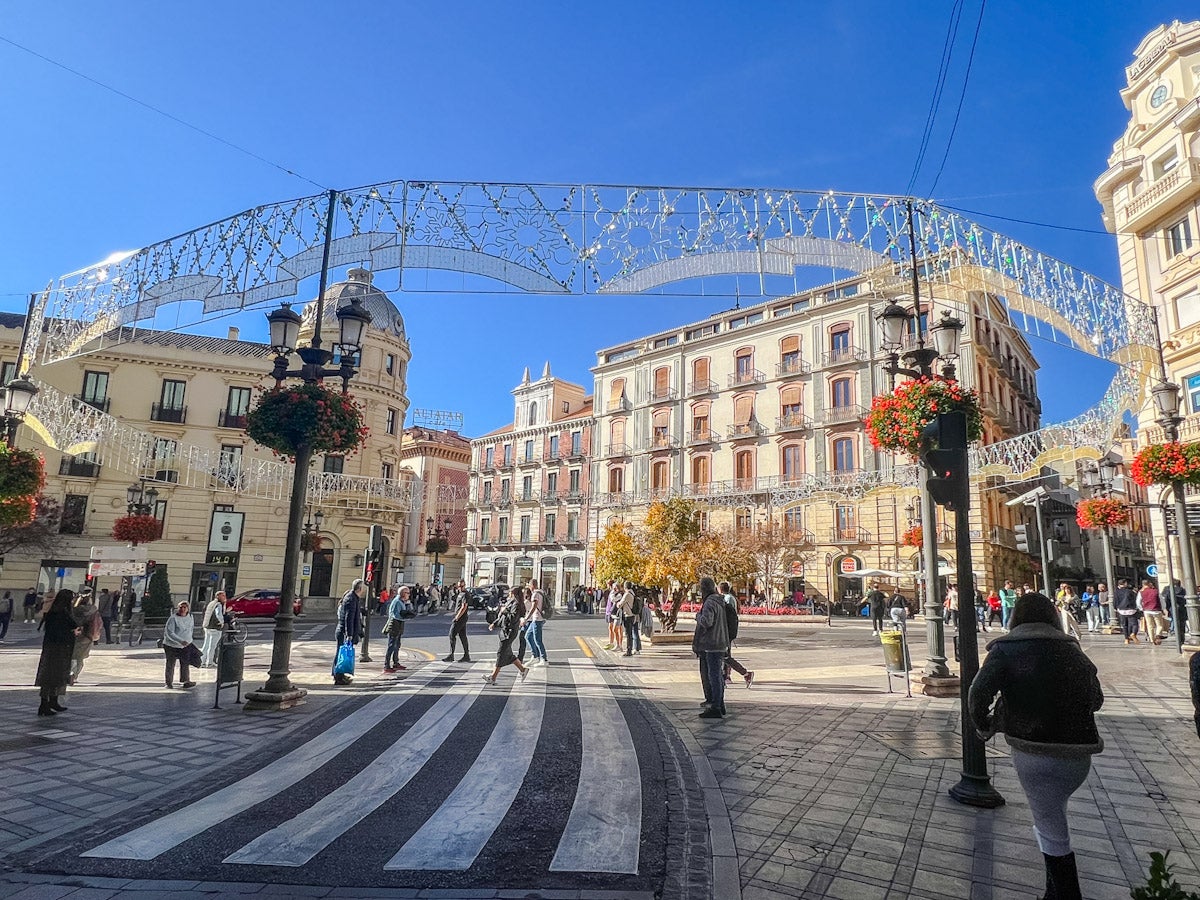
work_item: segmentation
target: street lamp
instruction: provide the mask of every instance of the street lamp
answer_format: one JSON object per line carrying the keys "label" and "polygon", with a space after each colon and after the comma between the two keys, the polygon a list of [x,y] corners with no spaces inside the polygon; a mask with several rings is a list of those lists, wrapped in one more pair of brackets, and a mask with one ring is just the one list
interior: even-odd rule
{"label": "street lamp", "polygon": [[[1197,596],[1196,572],[1197,567],[1187,514],[1187,507],[1183,481],[1176,480],[1171,483],[1174,500],[1177,540],[1180,553],[1183,579],[1186,597],[1187,628],[1193,639],[1200,637],[1200,600]],[[1151,391],[1157,414],[1157,421],[1163,429],[1169,442],[1177,442],[1179,438],[1179,428],[1182,418],[1179,413],[1180,403],[1180,386],[1165,380],[1155,385]],[[1177,622],[1176,629],[1180,628],[1182,624]]]}
{"label": "street lamp", "polygon": [[147,488],[146,483],[149,479],[142,477],[138,483],[131,484],[127,489],[127,513],[132,516],[136,515],[141,516],[152,515],[154,510],[159,492],[152,486]]}
{"label": "street lamp", "polygon": [[[1115,606],[1115,596],[1116,584],[1109,526],[1101,528],[1101,538],[1105,572],[1108,590],[1108,608],[1109,623],[1105,633],[1114,634],[1119,632],[1118,617]],[[1084,484],[1091,488],[1093,494],[1098,492],[1105,497],[1110,497],[1118,466],[1116,462],[1106,455],[1098,463],[1095,469],[1089,468],[1084,471]]]}
{"label": "street lamp", "polygon": [[8,382],[5,386],[4,409],[5,431],[5,442],[11,447],[15,445],[17,428],[25,416],[34,398],[38,394],[39,390],[26,374],[22,374]]}
{"label": "street lamp", "polygon": [[[310,567],[312,558],[315,537],[320,534],[325,514],[318,508],[305,522],[303,528],[304,539],[303,544],[305,565]],[[302,573],[300,595],[302,601],[306,598],[309,581],[311,574],[306,575]]]}
{"label": "street lamp", "polygon": [[[279,387],[286,378],[296,378],[307,384],[317,383],[328,377],[341,377],[344,393],[356,370],[365,329],[372,317],[357,296],[337,310],[341,364],[336,368],[325,368],[335,354],[321,345],[325,298],[338,191],[329,190],[323,252],[314,320],[314,331],[308,346],[298,347],[301,318],[286,303],[266,316],[270,331],[270,343],[276,355],[271,375]],[[247,695],[246,710],[283,709],[302,701],[307,692],[290,681],[290,655],[293,632],[293,604],[300,553],[300,543],[307,496],[307,478],[314,451],[310,444],[297,445],[284,555],[279,608],[275,620],[271,663],[265,687]],[[302,362],[298,369],[288,369],[289,358],[294,352]]]}
{"label": "street lamp", "polygon": [[431,582],[438,585],[439,561],[439,554],[448,552],[449,548],[448,540],[452,523],[452,519],[448,516],[443,519],[441,527],[436,527],[435,519],[431,516],[426,519],[427,536],[426,553],[432,552],[434,557]]}

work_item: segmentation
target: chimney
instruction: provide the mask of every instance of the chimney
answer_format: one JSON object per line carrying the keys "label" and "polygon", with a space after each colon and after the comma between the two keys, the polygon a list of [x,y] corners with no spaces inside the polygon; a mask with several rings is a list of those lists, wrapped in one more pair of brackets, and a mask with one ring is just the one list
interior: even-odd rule
{"label": "chimney", "polygon": [[239,340],[240,330],[237,326],[230,326],[228,329],[227,339],[231,341],[235,341]]}

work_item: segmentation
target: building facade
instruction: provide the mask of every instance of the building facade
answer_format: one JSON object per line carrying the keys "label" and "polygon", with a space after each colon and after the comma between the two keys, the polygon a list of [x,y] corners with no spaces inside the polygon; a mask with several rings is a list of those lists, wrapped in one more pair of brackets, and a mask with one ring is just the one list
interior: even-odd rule
{"label": "building facade", "polygon": [[[707,505],[708,526],[747,529],[771,520],[801,534],[806,550],[792,566],[807,593],[839,599],[862,595],[865,584],[840,573],[866,568],[911,572],[919,567],[919,549],[902,544],[903,532],[921,520],[915,475],[897,475],[895,457],[872,450],[863,423],[873,397],[890,389],[874,317],[893,297],[876,290],[870,277],[863,276],[751,307],[728,311],[698,322],[599,351],[595,370],[595,434],[592,464],[594,537],[616,518],[639,517],[652,500],[680,494]],[[952,310],[966,323],[957,367],[964,385],[979,389],[985,417],[984,441],[988,443],[1039,427],[1035,361],[1022,335],[1006,321],[995,297],[939,286],[933,311]],[[971,514],[975,569],[985,582],[1029,575],[1032,560],[1017,551],[1013,527],[1023,514],[1004,505],[1005,496],[992,479],[975,483]],[[953,531],[940,516],[935,528],[943,561],[953,564]],[[899,301],[913,312],[912,298]]]}
{"label": "building facade", "polygon": [[409,521],[408,540],[403,557],[396,560],[394,576],[401,581],[428,584],[435,580],[435,555],[426,551],[427,541],[436,531],[445,532],[449,550],[437,556],[437,565],[441,568],[442,584],[452,584],[464,578],[466,573],[464,540],[467,526],[466,501],[468,497],[471,441],[456,432],[422,427],[405,428],[400,455],[401,465],[420,478],[423,488],[420,504],[415,504]]}
{"label": "building facade", "polygon": [[564,602],[574,588],[587,580],[590,571],[586,529],[589,518],[589,500],[593,490],[589,460],[593,451],[592,399],[583,387],[554,377],[547,361],[540,379],[532,380],[528,368],[514,391],[514,423],[471,441],[470,495],[468,505],[467,570],[470,584],[521,584],[534,576],[556,602]]}
{"label": "building facade", "polygon": [[[1168,379],[1183,387],[1181,440],[1200,441],[1200,21],[1176,22],[1153,29],[1136,48],[1121,97],[1131,116],[1124,134],[1115,142],[1108,168],[1094,184],[1106,227],[1116,235],[1123,291],[1156,309]],[[1152,404],[1148,403],[1139,416],[1138,440],[1141,446],[1163,442],[1164,432],[1156,424]],[[1160,577],[1165,575],[1166,546],[1162,516],[1151,517]],[[1200,534],[1200,497],[1193,491],[1189,499],[1189,537],[1194,547]],[[1173,509],[1169,514],[1175,573],[1179,573]],[[1160,504],[1163,492],[1153,487],[1149,492],[1150,503]]]}
{"label": "building facade", "polygon": [[[95,439],[62,448],[49,439],[52,429],[30,416],[18,432],[18,446],[42,452],[46,462],[45,495],[61,503],[58,548],[52,555],[13,550],[5,559],[3,582],[15,592],[32,586],[76,589],[85,581],[91,546],[120,546],[110,537],[114,521],[127,513],[127,491],[133,481],[157,491],[153,514],[163,522],[162,537],[148,546],[150,557],[167,570],[174,595],[202,602],[218,586],[230,591],[280,587],[291,472],[245,434],[246,419],[257,391],[270,386],[273,355],[268,345],[241,340],[235,327],[223,338],[138,328],[108,335],[103,343],[75,358],[31,369],[45,396],[57,395],[65,412],[86,406]],[[322,493],[308,512],[322,511],[321,547],[311,555],[309,574],[297,588],[315,601],[339,595],[359,572],[370,524],[384,524],[386,557],[402,547],[409,504],[396,501],[403,496],[398,435],[407,410],[406,375],[411,355],[401,315],[389,298],[371,285],[370,273],[358,268],[327,290],[325,334],[336,334],[335,306],[357,294],[374,318],[363,339],[360,365],[350,389],[364,407],[370,435],[353,455],[319,457],[314,463]],[[0,316],[0,354],[6,379],[15,363],[25,317]],[[303,310],[302,344],[314,329],[315,303]],[[266,484],[263,472],[283,473],[282,484]],[[221,526],[230,526],[225,544],[213,537]]]}

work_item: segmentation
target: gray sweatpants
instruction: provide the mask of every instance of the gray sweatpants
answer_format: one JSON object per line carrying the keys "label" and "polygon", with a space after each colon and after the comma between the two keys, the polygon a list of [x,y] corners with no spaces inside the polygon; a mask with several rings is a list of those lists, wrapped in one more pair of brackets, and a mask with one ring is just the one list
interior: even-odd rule
{"label": "gray sweatpants", "polygon": [[1091,757],[1056,757],[1031,754],[1010,747],[1014,766],[1029,803],[1034,825],[1035,835],[1042,853],[1051,856],[1064,856],[1072,852],[1067,817],[1067,804],[1073,793],[1085,782],[1091,767]]}

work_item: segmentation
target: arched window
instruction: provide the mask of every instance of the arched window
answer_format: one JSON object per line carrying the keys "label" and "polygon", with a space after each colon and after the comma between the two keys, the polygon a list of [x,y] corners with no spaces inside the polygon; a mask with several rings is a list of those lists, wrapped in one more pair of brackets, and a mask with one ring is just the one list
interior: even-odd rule
{"label": "arched window", "polygon": [[610,384],[609,401],[607,411],[611,412],[621,410],[625,408],[625,391],[626,379],[622,377],[618,378],[614,378]]}
{"label": "arched window", "polygon": [[840,378],[833,381],[831,385],[831,393],[832,407],[836,409],[843,409],[852,405],[852,399],[853,395],[851,378]]}
{"label": "arched window", "polygon": [[754,484],[756,465],[756,451],[752,449],[741,449],[735,455],[735,477],[740,488],[752,488]]}
{"label": "arched window", "polygon": [[652,490],[658,492],[667,490],[670,486],[670,461],[665,459],[654,461],[651,468],[651,482]]}
{"label": "arched window", "polygon": [[625,470],[623,465],[610,466],[608,473],[608,489],[610,493],[620,493],[624,491],[624,474]]}
{"label": "arched window", "polygon": [[735,516],[735,530],[739,532],[749,531],[752,526],[752,509],[744,507],[736,509]]}
{"label": "arched window", "polygon": [[536,401],[529,404],[528,425],[533,426],[537,424],[537,413],[538,409]]}
{"label": "arched window", "polygon": [[848,322],[832,326],[829,335],[830,354],[833,361],[842,359],[849,355],[851,348],[851,327]]}
{"label": "arched window", "polygon": [[670,368],[665,366],[654,370],[653,377],[652,400],[659,401],[670,399]]}
{"label": "arched window", "polygon": [[710,403],[706,402],[693,405],[690,431],[693,442],[703,442],[710,439],[711,424],[710,415]]}
{"label": "arched window", "polygon": [[692,382],[689,390],[690,394],[707,393],[713,389],[710,376],[710,360],[706,357],[693,360],[692,365]]}
{"label": "arched window", "polygon": [[691,483],[694,485],[709,485],[711,478],[710,457],[707,455],[699,455],[693,457],[691,461]]}
{"label": "arched window", "polygon": [[668,408],[654,411],[652,419],[652,448],[657,449],[669,448],[671,444],[670,435],[670,422],[671,412]]}
{"label": "arched window", "polygon": [[800,347],[800,337],[793,335],[784,337],[780,342],[780,351],[781,355],[780,374],[797,374],[802,371]]}
{"label": "arched window", "polygon": [[789,385],[780,390],[781,416],[784,420],[784,424],[791,425],[798,424],[803,412],[800,385]]}
{"label": "arched window", "polygon": [[734,424],[736,434],[748,434],[752,432],[752,423],[754,419],[754,394],[744,394],[734,398]]}
{"label": "arched window", "polygon": [[734,383],[738,385],[752,383],[755,379],[755,373],[752,347],[739,348],[735,353],[735,374]]}
{"label": "arched window", "polygon": [[625,443],[626,437],[626,420],[622,418],[611,420],[610,427],[610,447],[617,448]]}
{"label": "arched window", "polygon": [[800,480],[804,471],[804,461],[803,444],[795,443],[781,446],[780,470],[783,482],[795,482]]}
{"label": "arched window", "polygon": [[835,472],[854,472],[856,465],[854,439],[849,437],[835,439],[832,443],[833,468]]}

